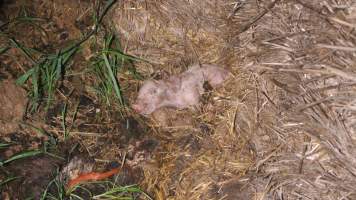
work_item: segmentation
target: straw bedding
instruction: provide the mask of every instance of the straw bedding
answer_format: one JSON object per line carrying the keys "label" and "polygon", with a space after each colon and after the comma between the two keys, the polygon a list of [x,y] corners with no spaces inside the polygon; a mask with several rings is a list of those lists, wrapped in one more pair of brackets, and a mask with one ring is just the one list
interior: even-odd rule
{"label": "straw bedding", "polygon": [[356,64],[356,3],[350,0],[328,0],[322,1],[288,0],[262,1],[199,0],[133,1],[128,0],[119,2],[112,17],[117,32],[121,34],[125,50],[129,53],[145,59],[150,63],[138,63],[137,68],[147,79],[160,72],[175,74],[182,72],[190,65],[196,63],[213,63],[229,69],[234,76],[226,82],[222,88],[214,90],[208,100],[197,110],[176,111],[180,117],[192,116],[190,123],[176,125],[172,122],[170,127],[157,125],[154,121],[147,119],[153,129],[152,135],[159,138],[162,142],[153,162],[144,166],[146,189],[158,199],[356,199],[356,148],[355,144],[356,130],[355,106]]}

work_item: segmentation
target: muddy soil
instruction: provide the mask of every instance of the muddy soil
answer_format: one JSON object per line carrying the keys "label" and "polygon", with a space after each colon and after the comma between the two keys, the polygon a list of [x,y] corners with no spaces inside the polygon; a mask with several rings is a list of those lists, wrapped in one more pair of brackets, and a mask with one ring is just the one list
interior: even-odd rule
{"label": "muddy soil", "polygon": [[[21,159],[15,160],[0,166],[0,182],[4,181],[11,177],[17,177],[0,187],[3,199],[12,199],[39,198],[50,182],[58,178],[60,170],[72,165],[71,171],[77,170],[77,174],[94,171],[103,171],[111,169],[113,165],[121,167],[121,172],[109,180],[115,180],[117,184],[122,185],[139,184],[143,176],[143,172],[139,164],[148,159],[159,144],[158,140],[147,136],[149,128],[135,116],[124,114],[101,103],[98,96],[85,87],[94,81],[89,77],[79,76],[70,76],[61,81],[51,106],[45,110],[43,103],[36,113],[29,109],[31,84],[19,86],[15,80],[32,67],[34,63],[24,55],[19,48],[11,48],[0,55],[0,143],[9,145],[0,149],[0,160],[4,161],[24,152],[43,151],[40,154]],[[92,16],[98,6],[102,6],[99,2],[62,0],[58,1],[44,1],[40,0],[30,1],[6,1],[1,1],[0,28],[4,36],[0,37],[1,47],[11,46],[11,39],[26,47],[48,53],[55,53],[57,49],[63,48],[80,39],[86,32],[90,31],[93,25],[93,20]],[[91,54],[90,47],[84,45],[83,50],[73,57],[70,72],[77,73],[87,68],[87,61]],[[14,23],[6,23],[18,17],[36,17],[34,23],[22,21]],[[63,121],[65,119],[70,134],[69,138],[64,138]],[[63,109],[67,111],[67,117],[63,119]],[[85,161],[78,162],[74,160],[78,157]],[[93,166],[85,169],[80,168],[84,166]],[[67,178],[73,178],[66,174]],[[49,191],[55,191],[51,187]],[[91,188],[93,192],[96,188]]]}

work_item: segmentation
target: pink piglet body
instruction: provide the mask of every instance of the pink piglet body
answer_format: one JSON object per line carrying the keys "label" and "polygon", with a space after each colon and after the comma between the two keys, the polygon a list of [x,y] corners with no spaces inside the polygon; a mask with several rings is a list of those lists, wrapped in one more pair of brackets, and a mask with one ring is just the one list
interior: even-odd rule
{"label": "pink piglet body", "polygon": [[174,75],[165,80],[149,80],[145,81],[140,89],[136,100],[132,107],[135,110],[140,114],[147,115],[162,107],[186,108],[191,106],[198,105],[200,97],[204,92],[203,84],[206,80],[212,87],[216,87],[223,83],[228,78],[228,71],[215,65],[204,64],[202,65],[195,65],[191,67],[186,71],[178,75]]}

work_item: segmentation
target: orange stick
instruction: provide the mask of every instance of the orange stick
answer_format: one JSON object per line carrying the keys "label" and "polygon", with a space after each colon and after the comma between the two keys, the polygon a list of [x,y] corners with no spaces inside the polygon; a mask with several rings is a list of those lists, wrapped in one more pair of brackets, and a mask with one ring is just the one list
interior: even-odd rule
{"label": "orange stick", "polygon": [[105,179],[119,172],[119,168],[115,168],[111,170],[106,172],[94,172],[81,174],[77,177],[69,181],[67,188],[69,189],[78,184],[84,182],[91,181],[95,181]]}

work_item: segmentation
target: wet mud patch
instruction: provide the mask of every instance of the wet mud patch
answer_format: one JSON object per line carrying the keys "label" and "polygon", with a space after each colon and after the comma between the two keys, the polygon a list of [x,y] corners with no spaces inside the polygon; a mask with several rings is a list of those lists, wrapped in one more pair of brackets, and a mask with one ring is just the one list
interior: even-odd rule
{"label": "wet mud patch", "polygon": [[54,173],[59,166],[60,162],[56,159],[52,158],[48,156],[41,156],[36,158],[24,159],[18,162],[15,162],[5,167],[7,172],[3,177],[17,177],[16,180],[10,182],[3,190],[13,199],[19,199],[32,198],[36,199],[40,198],[45,189],[48,185],[55,177]]}
{"label": "wet mud patch", "polygon": [[[149,128],[141,119],[127,111],[125,107],[114,101],[109,106],[102,101],[94,85],[98,82],[94,76],[88,75],[91,70],[93,51],[99,48],[108,34],[103,23],[100,34],[82,46],[82,51],[78,51],[73,57],[64,71],[58,72],[61,77],[53,86],[54,92],[53,96],[48,96],[47,91],[39,88],[39,94],[43,95],[38,102],[38,110],[32,110],[31,104],[36,91],[33,88],[36,83],[31,75],[26,78],[26,84],[22,81],[22,87],[15,84],[15,80],[30,71],[47,55],[58,55],[60,51],[74,43],[78,42],[84,35],[92,30],[95,21],[93,16],[97,16],[104,6],[101,2],[77,1],[44,1],[35,1],[5,1],[1,9],[0,28],[3,34],[0,39],[1,47],[0,60],[0,93],[5,94],[0,97],[0,126],[1,144],[6,144],[6,148],[0,150],[0,162],[6,161],[17,155],[29,152],[41,152],[37,155],[27,156],[14,160],[0,167],[3,199],[23,199],[32,197],[37,200],[47,187],[49,193],[55,194],[57,189],[53,183],[57,181],[64,186],[69,181],[82,173],[102,173],[113,168],[120,168],[120,172],[113,177],[107,177],[108,182],[120,187],[140,183],[143,179],[144,173],[140,165],[150,159],[159,142],[148,135]],[[82,183],[97,194],[107,191],[110,187]],[[85,199],[89,199],[90,195],[85,191],[74,191]],[[58,175],[62,170],[76,172],[71,175]],[[47,102],[51,103],[46,107]],[[1,22],[10,22],[5,24]]]}
{"label": "wet mud patch", "polygon": [[0,130],[0,134],[4,134],[13,132],[17,131],[18,123],[21,122],[25,114],[27,105],[27,95],[25,90],[15,84],[15,81],[11,80],[2,80],[0,83],[0,94],[1,92],[0,99],[0,123],[4,126],[1,126]]}

